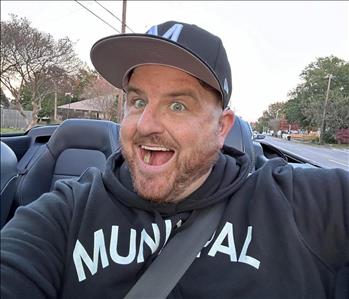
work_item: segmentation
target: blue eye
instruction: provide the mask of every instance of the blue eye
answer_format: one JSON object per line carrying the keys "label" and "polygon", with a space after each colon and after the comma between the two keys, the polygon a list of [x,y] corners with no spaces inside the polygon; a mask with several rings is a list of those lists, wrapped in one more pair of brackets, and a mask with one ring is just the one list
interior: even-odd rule
{"label": "blue eye", "polygon": [[186,110],[186,108],[183,104],[178,102],[175,102],[170,105],[170,109],[175,112],[181,112],[185,110]]}
{"label": "blue eye", "polygon": [[146,104],[145,100],[141,99],[136,99],[134,102],[134,104],[135,108],[139,109],[143,109],[146,105]]}

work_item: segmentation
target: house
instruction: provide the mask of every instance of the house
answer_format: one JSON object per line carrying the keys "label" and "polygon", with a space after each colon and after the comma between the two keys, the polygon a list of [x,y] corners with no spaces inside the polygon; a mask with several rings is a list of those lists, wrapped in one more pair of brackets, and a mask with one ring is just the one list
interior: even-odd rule
{"label": "house", "polygon": [[106,96],[100,96],[71,103],[63,105],[57,107],[58,109],[58,115],[61,120],[69,118],[80,118],[99,119],[114,120],[118,120],[118,108],[117,110],[118,102],[118,95],[108,95]]}

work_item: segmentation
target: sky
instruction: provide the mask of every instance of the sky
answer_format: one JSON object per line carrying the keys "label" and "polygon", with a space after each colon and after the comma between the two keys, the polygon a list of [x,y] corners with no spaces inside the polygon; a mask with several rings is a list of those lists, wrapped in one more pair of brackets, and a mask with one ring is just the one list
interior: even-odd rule
{"label": "sky", "polygon": [[[349,62],[349,1],[343,1],[144,1],[128,0],[126,23],[133,32],[143,33],[153,25],[172,20],[195,24],[213,33],[221,38],[227,52],[232,71],[233,90],[230,105],[233,110],[245,120],[252,122],[258,119],[271,103],[288,100],[288,92],[302,82],[299,75],[306,66],[318,58],[333,55]],[[77,1],[1,1],[1,21],[8,21],[10,13],[27,18],[35,28],[51,34],[56,40],[68,36],[75,44],[75,49],[80,59],[93,69],[90,59],[90,49],[96,41],[106,36],[117,34],[121,29],[121,22],[111,14],[122,19],[122,1],[78,1],[110,24],[112,28],[82,7]],[[108,9],[112,14],[101,7],[98,3]],[[132,32],[127,27],[126,32]]]}

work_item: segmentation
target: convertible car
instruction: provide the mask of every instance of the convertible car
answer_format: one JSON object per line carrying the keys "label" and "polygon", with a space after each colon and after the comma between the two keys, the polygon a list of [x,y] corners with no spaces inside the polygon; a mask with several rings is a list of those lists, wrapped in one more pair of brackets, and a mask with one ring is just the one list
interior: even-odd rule
{"label": "convertible car", "polygon": [[[28,204],[35,200],[42,194],[51,190],[57,180],[78,178],[88,167],[96,167],[103,170],[108,157],[119,148],[119,124],[111,121],[84,119],[67,119],[59,125],[52,125],[35,127],[23,134],[1,134],[1,228],[10,220],[19,206]],[[226,140],[226,145],[233,147],[247,154],[251,161],[251,172],[256,171],[269,159],[276,157],[280,157],[284,159],[294,167],[318,167],[295,155],[281,151],[269,144],[261,142],[262,136],[254,136],[249,123],[236,116],[234,125]]]}

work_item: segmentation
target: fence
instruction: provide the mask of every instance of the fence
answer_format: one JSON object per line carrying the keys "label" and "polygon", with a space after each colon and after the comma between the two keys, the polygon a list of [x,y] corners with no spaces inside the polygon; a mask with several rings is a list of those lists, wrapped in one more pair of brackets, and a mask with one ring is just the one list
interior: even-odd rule
{"label": "fence", "polygon": [[[9,109],[5,109],[1,108],[1,128],[10,128],[23,129],[27,126],[24,118],[17,110]],[[32,116],[32,112],[30,111],[24,111],[25,114],[29,120],[30,120]]]}

